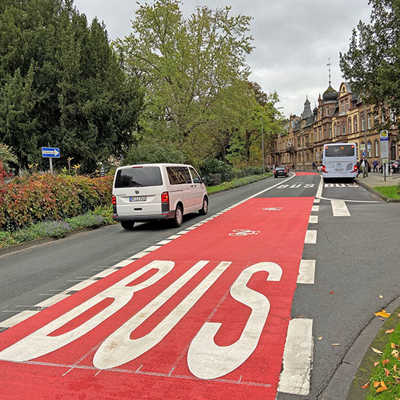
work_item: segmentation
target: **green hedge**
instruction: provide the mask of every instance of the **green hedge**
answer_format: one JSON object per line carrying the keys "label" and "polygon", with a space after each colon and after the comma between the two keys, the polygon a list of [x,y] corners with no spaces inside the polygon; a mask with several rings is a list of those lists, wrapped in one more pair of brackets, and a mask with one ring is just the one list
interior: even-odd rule
{"label": "green hedge", "polygon": [[13,231],[40,221],[57,221],[83,214],[100,206],[110,204],[113,176],[108,176],[97,178],[89,178],[81,176],[60,175],[56,176],[48,174],[36,174],[26,178],[17,178],[10,183],[0,187],[0,230],[7,231]]}

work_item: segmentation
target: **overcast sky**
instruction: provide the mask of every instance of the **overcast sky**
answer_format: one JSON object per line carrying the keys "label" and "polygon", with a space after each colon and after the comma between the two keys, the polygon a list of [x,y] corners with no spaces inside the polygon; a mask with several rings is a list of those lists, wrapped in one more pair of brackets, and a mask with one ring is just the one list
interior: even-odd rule
{"label": "overcast sky", "polygon": [[[250,79],[259,83],[265,92],[278,91],[283,114],[301,114],[307,95],[313,108],[317,102],[318,94],[324,92],[328,85],[328,60],[330,56],[332,67],[332,86],[337,90],[343,80],[339,65],[339,53],[347,50],[353,29],[361,19],[367,21],[371,13],[367,0],[189,0],[183,0],[183,12],[189,16],[196,6],[205,5],[212,9],[228,5],[232,6],[232,13],[253,17],[251,27],[255,48],[247,60],[252,72]],[[96,16],[105,23],[111,39],[122,38],[129,34],[137,5],[135,0],[75,0],[75,6],[91,20]]]}

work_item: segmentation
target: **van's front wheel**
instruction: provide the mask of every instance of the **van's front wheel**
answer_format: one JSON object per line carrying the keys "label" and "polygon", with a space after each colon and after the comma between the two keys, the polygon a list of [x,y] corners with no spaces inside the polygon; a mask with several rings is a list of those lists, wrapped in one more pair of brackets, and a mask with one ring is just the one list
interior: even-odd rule
{"label": "van's front wheel", "polygon": [[133,221],[120,221],[121,226],[126,230],[131,231],[133,230],[135,222]]}
{"label": "van's front wheel", "polygon": [[183,215],[182,206],[180,205],[179,204],[176,208],[175,213],[174,220],[174,224],[177,228],[178,227],[182,224],[183,220]]}

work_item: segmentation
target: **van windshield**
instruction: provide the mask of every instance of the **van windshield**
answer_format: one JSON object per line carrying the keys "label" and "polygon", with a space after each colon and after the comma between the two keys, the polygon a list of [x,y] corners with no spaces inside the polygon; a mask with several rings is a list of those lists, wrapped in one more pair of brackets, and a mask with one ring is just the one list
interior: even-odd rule
{"label": "van windshield", "polygon": [[115,188],[139,187],[152,186],[162,186],[162,181],[161,172],[159,167],[133,167],[131,168],[124,168],[117,171],[115,183]]}

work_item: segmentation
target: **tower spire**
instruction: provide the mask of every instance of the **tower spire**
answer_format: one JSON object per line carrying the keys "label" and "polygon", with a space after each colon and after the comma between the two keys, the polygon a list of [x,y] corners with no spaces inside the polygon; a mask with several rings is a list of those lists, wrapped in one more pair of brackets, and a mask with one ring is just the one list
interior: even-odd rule
{"label": "tower spire", "polygon": [[328,61],[328,65],[327,63],[329,74],[329,86],[331,86],[331,60],[329,56]]}

